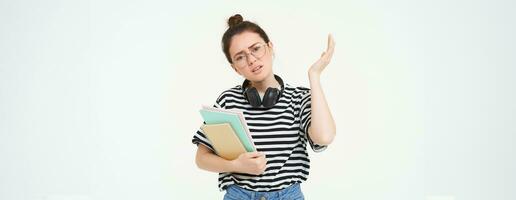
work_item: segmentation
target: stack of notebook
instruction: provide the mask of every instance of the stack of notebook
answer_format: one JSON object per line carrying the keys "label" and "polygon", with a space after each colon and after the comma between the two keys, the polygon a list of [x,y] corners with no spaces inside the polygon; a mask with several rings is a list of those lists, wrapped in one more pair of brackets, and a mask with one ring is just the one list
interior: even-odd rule
{"label": "stack of notebook", "polygon": [[228,160],[236,159],[241,154],[247,152],[253,152],[257,150],[254,144],[242,112],[241,111],[224,109],[206,106],[203,107],[200,112],[206,124],[201,127],[204,133],[210,141],[217,155]]}

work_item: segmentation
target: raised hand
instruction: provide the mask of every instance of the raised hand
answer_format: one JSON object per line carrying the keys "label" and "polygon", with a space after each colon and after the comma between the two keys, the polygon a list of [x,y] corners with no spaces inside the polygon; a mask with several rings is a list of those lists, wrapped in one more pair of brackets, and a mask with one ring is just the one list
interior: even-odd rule
{"label": "raised hand", "polygon": [[321,57],[314,63],[312,65],[309,69],[309,75],[311,76],[315,75],[319,76],[321,73],[326,67],[330,62],[334,52],[335,44],[333,37],[330,33],[328,36],[328,45],[326,51],[322,53]]}

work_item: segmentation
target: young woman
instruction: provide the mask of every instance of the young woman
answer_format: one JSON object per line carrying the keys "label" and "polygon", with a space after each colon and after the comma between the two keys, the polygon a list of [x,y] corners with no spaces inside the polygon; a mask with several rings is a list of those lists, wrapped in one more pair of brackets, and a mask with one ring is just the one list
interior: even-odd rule
{"label": "young woman", "polygon": [[316,152],[323,151],[335,138],[336,126],[328,106],[320,84],[320,74],[330,61],[334,50],[334,42],[332,36],[328,35],[328,45],[327,50],[308,70],[308,75],[310,82],[310,88],[292,86],[273,73],[272,65],[273,55],[273,45],[264,31],[255,23],[243,20],[241,15],[237,14],[229,18],[228,23],[229,27],[222,37],[222,47],[225,55],[235,72],[246,79],[243,83],[222,92],[216,100],[214,107],[242,110],[258,152],[243,153],[235,160],[226,160],[216,155],[209,141],[200,128],[194,135],[192,142],[198,146],[196,157],[196,163],[199,168],[210,171],[219,173],[218,184],[220,191],[227,190],[224,199],[304,199],[299,185],[308,178],[310,163],[307,150],[307,143]]}

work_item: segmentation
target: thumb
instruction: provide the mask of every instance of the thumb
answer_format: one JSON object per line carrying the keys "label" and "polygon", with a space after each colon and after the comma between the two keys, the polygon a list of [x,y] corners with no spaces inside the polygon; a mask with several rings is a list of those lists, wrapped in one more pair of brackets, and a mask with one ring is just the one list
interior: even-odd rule
{"label": "thumb", "polygon": [[247,153],[247,156],[252,158],[261,156],[264,154],[262,152],[254,151],[256,152],[251,152]]}

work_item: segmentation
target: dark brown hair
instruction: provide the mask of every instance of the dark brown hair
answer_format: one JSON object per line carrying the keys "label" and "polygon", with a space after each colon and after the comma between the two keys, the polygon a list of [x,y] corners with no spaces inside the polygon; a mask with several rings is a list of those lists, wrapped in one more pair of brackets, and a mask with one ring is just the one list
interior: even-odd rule
{"label": "dark brown hair", "polygon": [[222,48],[225,55],[229,63],[232,63],[231,54],[230,56],[229,49],[231,44],[231,40],[234,35],[237,35],[246,31],[257,33],[267,44],[269,43],[269,39],[267,35],[261,27],[254,23],[249,21],[243,21],[243,17],[239,14],[235,14],[229,18],[227,23],[229,27],[225,32],[222,38]]}

